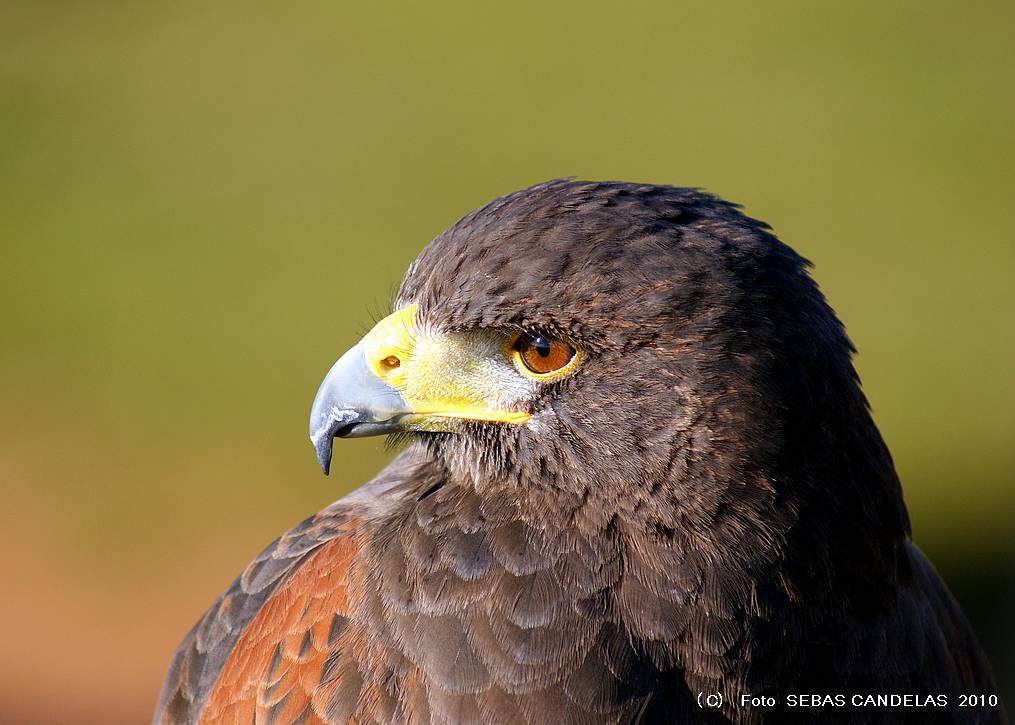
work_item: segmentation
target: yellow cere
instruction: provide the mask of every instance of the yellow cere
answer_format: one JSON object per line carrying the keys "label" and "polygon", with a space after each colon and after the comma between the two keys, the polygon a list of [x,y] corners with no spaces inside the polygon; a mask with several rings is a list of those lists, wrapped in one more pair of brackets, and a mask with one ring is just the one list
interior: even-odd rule
{"label": "yellow cere", "polygon": [[415,317],[417,305],[413,304],[400,309],[378,322],[362,341],[366,362],[375,375],[393,387],[402,389],[407,361],[415,343]]}

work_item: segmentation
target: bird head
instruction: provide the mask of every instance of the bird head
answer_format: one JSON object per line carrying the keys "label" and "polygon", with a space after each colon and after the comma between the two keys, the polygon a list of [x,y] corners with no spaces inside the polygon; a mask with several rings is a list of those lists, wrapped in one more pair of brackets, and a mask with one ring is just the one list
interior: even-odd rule
{"label": "bird head", "polygon": [[696,466],[711,477],[741,475],[734,469],[771,467],[783,453],[787,437],[829,421],[837,405],[867,418],[850,361],[851,344],[806,271],[806,262],[774,237],[764,224],[744,216],[736,206],[700,191],[658,186],[560,180],[549,182],[503,197],[466,216],[432,241],[408,269],[392,311],[334,365],[319,389],[309,427],[322,466],[327,473],[333,438],[405,433],[424,439],[447,463],[491,477],[509,473],[553,485],[609,478],[648,485],[662,476],[677,477]]}

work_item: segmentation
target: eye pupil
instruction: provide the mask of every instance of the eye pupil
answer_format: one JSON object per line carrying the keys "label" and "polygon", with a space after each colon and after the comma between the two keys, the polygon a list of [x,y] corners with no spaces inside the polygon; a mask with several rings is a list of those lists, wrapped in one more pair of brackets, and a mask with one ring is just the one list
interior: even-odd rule
{"label": "eye pupil", "polygon": [[539,356],[543,358],[546,358],[550,356],[552,350],[550,341],[549,341],[543,337],[537,337],[533,340],[532,345]]}

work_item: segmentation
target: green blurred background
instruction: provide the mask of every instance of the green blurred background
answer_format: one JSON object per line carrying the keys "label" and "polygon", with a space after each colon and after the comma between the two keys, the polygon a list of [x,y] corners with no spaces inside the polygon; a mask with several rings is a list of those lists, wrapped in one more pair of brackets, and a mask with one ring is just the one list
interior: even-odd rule
{"label": "green blurred background", "polygon": [[568,175],[700,186],[742,203],[816,264],[815,274],[860,349],[858,369],[904,481],[916,540],[928,551],[964,605],[992,656],[1009,703],[1013,693],[1015,389],[1015,214],[1015,4],[1009,2],[693,3],[146,3],[7,0],[0,10],[0,459],[3,589],[0,622],[0,723],[129,723],[148,719],[171,651],[190,625],[264,543],[372,475],[387,458],[380,440],[340,442],[331,479],[320,475],[305,430],[310,401],[330,362],[383,312],[405,268],[428,240],[464,213],[494,197],[544,179]]}

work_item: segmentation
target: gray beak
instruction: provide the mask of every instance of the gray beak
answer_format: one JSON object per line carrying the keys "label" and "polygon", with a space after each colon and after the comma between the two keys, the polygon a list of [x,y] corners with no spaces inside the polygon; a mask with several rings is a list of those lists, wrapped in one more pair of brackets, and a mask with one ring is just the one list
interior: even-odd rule
{"label": "gray beak", "polygon": [[326,476],[329,472],[334,437],[361,437],[391,433],[399,429],[399,419],[408,412],[405,401],[399,392],[376,376],[367,364],[362,342],[349,350],[335,363],[322,382],[313,403],[309,423],[309,433],[320,465]]}

